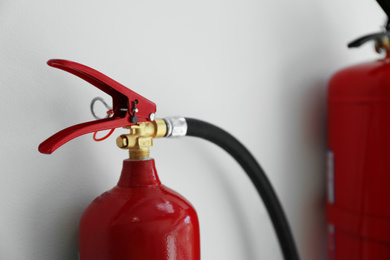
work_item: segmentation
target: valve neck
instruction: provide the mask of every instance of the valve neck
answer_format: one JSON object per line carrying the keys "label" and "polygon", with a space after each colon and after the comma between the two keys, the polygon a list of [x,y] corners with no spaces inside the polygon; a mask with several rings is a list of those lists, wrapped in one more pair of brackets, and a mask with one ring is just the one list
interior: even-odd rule
{"label": "valve neck", "polygon": [[118,186],[123,188],[138,187],[157,186],[161,185],[156,169],[154,159],[144,160],[134,160],[128,159],[123,161],[123,166],[120,178],[118,182]]}
{"label": "valve neck", "polygon": [[150,156],[150,149],[149,147],[147,148],[141,148],[129,149],[129,156],[130,160],[147,160],[151,159]]}

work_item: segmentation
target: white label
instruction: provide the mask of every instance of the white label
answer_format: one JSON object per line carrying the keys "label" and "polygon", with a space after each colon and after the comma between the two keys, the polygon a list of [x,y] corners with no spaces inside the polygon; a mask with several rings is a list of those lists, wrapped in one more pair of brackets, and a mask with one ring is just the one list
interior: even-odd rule
{"label": "white label", "polygon": [[327,195],[328,201],[330,204],[334,204],[335,197],[334,182],[334,155],[333,151],[328,150],[327,155]]}

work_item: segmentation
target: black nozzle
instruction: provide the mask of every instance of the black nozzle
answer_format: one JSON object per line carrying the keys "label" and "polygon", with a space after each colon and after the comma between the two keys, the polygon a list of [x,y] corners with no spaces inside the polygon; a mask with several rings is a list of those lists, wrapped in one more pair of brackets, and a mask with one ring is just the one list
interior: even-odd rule
{"label": "black nozzle", "polygon": [[378,3],[386,14],[387,16],[387,21],[385,25],[385,31],[383,32],[375,33],[364,36],[357,39],[349,43],[348,46],[349,48],[358,47],[369,41],[373,40],[375,41],[383,39],[385,37],[389,37],[390,33],[390,0],[377,0]]}

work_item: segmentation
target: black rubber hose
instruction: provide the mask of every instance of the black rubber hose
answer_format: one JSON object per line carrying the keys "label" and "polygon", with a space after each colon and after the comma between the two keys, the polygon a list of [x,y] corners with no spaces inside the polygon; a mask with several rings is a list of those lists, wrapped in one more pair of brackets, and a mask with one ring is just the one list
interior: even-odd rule
{"label": "black rubber hose", "polygon": [[256,188],[264,203],[274,227],[282,250],[283,254],[285,260],[300,260],[299,256],[290,228],[283,210],[274,190],[265,173],[254,157],[252,155],[238,140],[224,130],[209,123],[195,119],[190,118],[186,118],[188,129],[186,135],[203,138],[221,147],[235,159],[246,172]]}

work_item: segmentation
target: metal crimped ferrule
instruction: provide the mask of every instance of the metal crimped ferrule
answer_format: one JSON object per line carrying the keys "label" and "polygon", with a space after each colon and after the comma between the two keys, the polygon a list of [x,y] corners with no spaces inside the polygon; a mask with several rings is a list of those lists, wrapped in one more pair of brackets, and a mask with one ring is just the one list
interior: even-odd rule
{"label": "metal crimped ferrule", "polygon": [[167,126],[167,132],[165,136],[166,137],[181,137],[186,135],[187,134],[187,130],[188,128],[187,123],[184,117],[166,117],[168,118],[164,118],[164,120]]}

